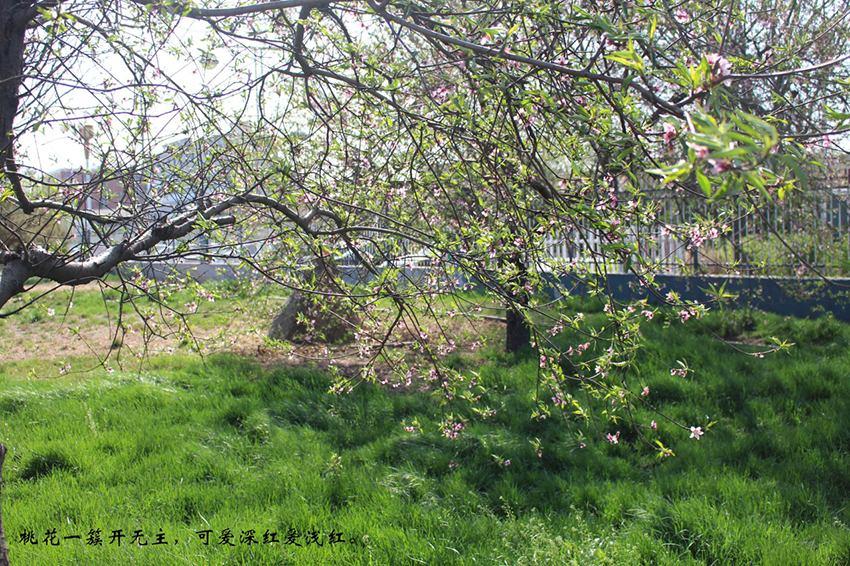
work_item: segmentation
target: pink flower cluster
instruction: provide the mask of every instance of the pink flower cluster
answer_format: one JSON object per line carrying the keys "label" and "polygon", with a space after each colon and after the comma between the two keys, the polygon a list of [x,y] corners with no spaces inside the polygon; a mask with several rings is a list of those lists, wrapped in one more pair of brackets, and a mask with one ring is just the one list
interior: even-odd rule
{"label": "pink flower cluster", "polygon": [[456,344],[454,340],[449,339],[448,343],[443,344],[439,344],[437,348],[439,356],[445,356],[453,352],[456,348]]}
{"label": "pink flower cluster", "polygon": [[460,431],[464,430],[466,427],[466,423],[462,421],[450,421],[443,430],[442,433],[444,436],[450,439],[456,439]]}
{"label": "pink flower cluster", "polygon": [[731,63],[726,59],[717,53],[707,54],[706,58],[711,68],[711,84],[714,85],[724,81],[728,85],[731,81],[725,78],[731,74]]}
{"label": "pink flower cluster", "polygon": [[709,148],[707,146],[699,144],[692,142],[687,142],[687,146],[694,150],[697,158],[702,159],[707,158],[710,152]]}
{"label": "pink flower cluster", "polygon": [[567,350],[567,354],[571,356],[575,352],[576,352],[580,355],[590,346],[590,342],[588,342],[577,346],[576,350],[575,350],[571,347]]}
{"label": "pink flower cluster", "polygon": [[199,297],[209,302],[215,302],[215,294],[212,292],[207,290],[202,287],[199,287],[197,292]]}
{"label": "pink flower cluster", "polygon": [[554,405],[558,407],[566,407],[568,403],[566,399],[561,392],[556,392],[552,399]]}
{"label": "pink flower cluster", "polygon": [[670,145],[675,138],[677,134],[676,127],[666,121],[663,126],[663,130],[664,142]]}
{"label": "pink flower cluster", "polygon": [[545,331],[552,336],[556,336],[558,334],[562,331],[564,327],[563,322],[559,321],[553,326],[554,327]]}
{"label": "pink flower cluster", "polygon": [[687,247],[688,250],[699,247],[705,242],[713,240],[719,236],[719,232],[717,228],[713,227],[707,230],[706,228],[698,224],[698,225],[692,227],[690,231],[690,242]]}
{"label": "pink flower cluster", "polygon": [[452,93],[451,88],[445,85],[441,85],[431,91],[431,95],[435,101],[442,104]]}

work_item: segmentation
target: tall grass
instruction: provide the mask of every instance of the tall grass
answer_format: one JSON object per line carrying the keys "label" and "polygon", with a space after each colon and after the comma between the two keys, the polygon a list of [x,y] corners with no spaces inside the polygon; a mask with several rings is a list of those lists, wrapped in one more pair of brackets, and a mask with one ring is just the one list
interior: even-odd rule
{"label": "tall grass", "polygon": [[[441,415],[427,392],[389,390],[366,383],[347,395],[329,394],[330,378],[317,370],[280,367],[266,369],[236,356],[154,358],[147,371],[132,373],[95,373],[52,380],[12,378],[0,371],[2,439],[10,448],[4,471],[3,512],[13,563],[24,565],[93,565],[473,564],[850,565],[850,397],[848,327],[832,320],[800,321],[755,313],[743,336],[751,343],[780,331],[798,343],[790,353],[757,360],[709,338],[724,322],[711,317],[704,325],[647,325],[647,343],[630,378],[649,388],[648,401],[683,423],[717,422],[699,442],[660,418],[658,433],[678,456],[660,461],[625,432],[619,445],[606,444],[592,427],[571,419],[531,420],[534,404],[527,387],[536,377],[536,360],[529,355],[486,354],[484,362],[457,357],[458,367],[476,370],[497,413],[491,419],[475,420],[453,441],[438,434]],[[683,379],[669,374],[676,359],[686,359],[695,371]],[[89,533],[99,529],[103,544],[87,545]],[[21,535],[31,531],[39,544],[23,544]],[[119,545],[110,541],[118,528],[125,536]],[[57,546],[43,542],[55,528]],[[137,530],[148,544],[130,543]],[[262,543],[274,532],[279,543]],[[209,545],[198,534],[210,530]],[[233,546],[222,543],[230,531]],[[331,532],[344,542],[330,543]]]}

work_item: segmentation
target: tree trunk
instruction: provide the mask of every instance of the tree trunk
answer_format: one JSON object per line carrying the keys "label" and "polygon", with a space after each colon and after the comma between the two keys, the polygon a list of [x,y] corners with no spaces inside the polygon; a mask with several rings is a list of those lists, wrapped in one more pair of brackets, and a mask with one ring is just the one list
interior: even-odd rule
{"label": "tree trunk", "polygon": [[[2,519],[2,509],[0,506],[0,566],[9,566],[8,549],[5,536]],[[3,444],[0,444],[0,494],[2,494],[2,469],[7,449]],[[2,502],[2,498],[0,496],[0,502]]]}
{"label": "tree trunk", "polygon": [[516,352],[531,343],[531,330],[520,309],[527,306],[529,302],[529,295],[525,288],[528,281],[527,268],[521,255],[517,255],[509,260],[517,269],[516,281],[517,287],[514,304],[508,304],[506,315],[506,352]]}
{"label": "tree trunk", "polygon": [[[338,287],[335,280],[337,273],[334,266],[320,257],[314,260],[312,281],[304,281],[308,285],[312,285],[315,290],[327,294],[323,297],[310,297],[298,291],[293,291],[287,299],[283,307],[273,320],[268,336],[274,340],[297,341],[319,341],[327,343],[343,343],[351,340],[360,321],[357,315],[340,295],[343,290]],[[309,327],[299,320],[299,315],[311,322]]]}
{"label": "tree trunk", "polygon": [[506,314],[507,323],[506,330],[506,352],[514,352],[519,350],[531,342],[531,331],[523,316],[517,309],[509,307]]}

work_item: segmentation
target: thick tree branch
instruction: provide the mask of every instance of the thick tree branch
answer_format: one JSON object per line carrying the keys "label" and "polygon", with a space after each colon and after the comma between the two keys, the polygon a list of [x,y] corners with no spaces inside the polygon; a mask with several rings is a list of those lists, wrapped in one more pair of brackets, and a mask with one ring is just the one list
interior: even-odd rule
{"label": "thick tree branch", "polygon": [[[35,246],[26,250],[26,256],[10,253],[0,253],[0,265],[4,266],[0,274],[0,309],[11,299],[24,291],[27,280],[37,277],[70,286],[80,285],[101,279],[121,264],[153,248],[161,242],[180,239],[200,227],[202,214],[197,211],[191,214],[184,215],[166,225],[153,227],[135,241],[124,241],[87,260],[68,260],[67,256]],[[235,221],[233,217],[212,216],[203,220],[220,226],[232,225]]]}
{"label": "thick tree branch", "polygon": [[23,76],[24,55],[27,20],[24,15],[25,5],[7,2],[3,2],[0,6],[0,156],[4,173],[11,183],[15,197],[23,211],[28,214],[32,213],[33,209],[23,189],[17,170],[14,153],[14,123],[19,107],[19,89]]}
{"label": "thick tree branch", "polygon": [[[163,3],[153,0],[131,0],[135,3],[144,6],[152,6],[156,8],[186,17],[200,19],[217,19],[299,7],[317,7],[330,5],[328,0],[284,0],[261,3],[231,8],[217,9],[189,8],[185,5],[180,3]],[[356,0],[335,0],[335,2],[352,2]]]}

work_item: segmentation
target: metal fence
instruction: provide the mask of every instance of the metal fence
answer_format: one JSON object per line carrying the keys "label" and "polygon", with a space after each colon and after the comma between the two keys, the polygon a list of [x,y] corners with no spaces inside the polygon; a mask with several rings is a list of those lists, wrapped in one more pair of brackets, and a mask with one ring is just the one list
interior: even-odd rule
{"label": "metal fence", "polygon": [[[656,273],[665,275],[726,274],[758,276],[838,277],[850,275],[850,185],[799,191],[782,198],[729,201],[715,203],[666,191],[647,194],[656,209],[654,224],[625,227],[625,240],[636,246],[643,261],[651,263]],[[568,263],[592,262],[609,273],[624,273],[628,271],[623,255],[605,251],[610,242],[606,235],[586,225],[580,224],[570,231],[548,235],[545,240],[546,257],[540,258],[541,268],[555,271],[553,259]],[[358,238],[361,251],[380,265],[412,263],[419,267],[426,266],[429,252],[409,249],[380,233],[363,232]],[[337,260],[340,265],[358,265],[357,258],[350,252],[344,252]]]}
{"label": "metal fence", "polygon": [[[719,204],[671,194],[658,194],[650,196],[658,208],[654,224],[627,228],[627,241],[637,244],[642,259],[652,263],[660,274],[728,274],[782,276],[845,276],[850,274],[850,187],[842,186],[801,192],[779,199]],[[602,262],[609,273],[625,273],[625,262],[611,259],[604,251],[607,241],[603,234],[581,227],[569,233],[550,236],[546,241],[547,254],[551,257],[573,262],[588,261]]]}

